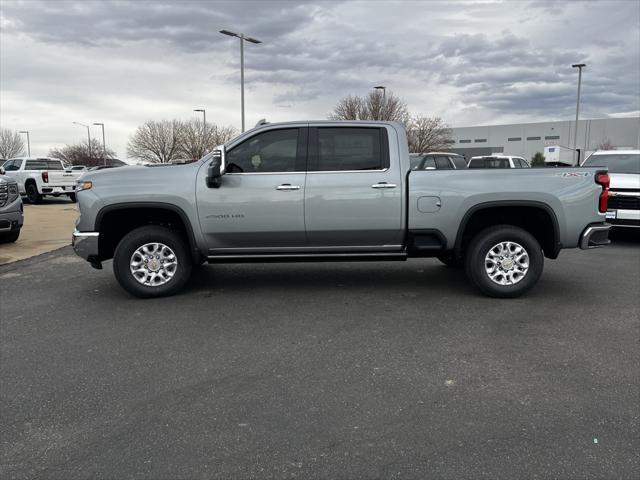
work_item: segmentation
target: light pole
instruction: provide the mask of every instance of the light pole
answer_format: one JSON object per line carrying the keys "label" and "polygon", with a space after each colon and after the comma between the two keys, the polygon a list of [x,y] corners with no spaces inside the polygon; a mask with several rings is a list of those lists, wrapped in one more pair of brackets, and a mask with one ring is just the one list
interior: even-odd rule
{"label": "light pole", "polygon": [[576,158],[577,148],[578,123],[579,115],[580,96],[581,90],[581,84],[582,68],[586,67],[586,64],[583,63],[579,64],[572,64],[572,68],[578,68],[579,72],[578,83],[577,100],[576,111],[575,130],[573,150],[574,163],[576,166],[579,161],[579,158]]}
{"label": "light pole", "polygon": [[91,161],[91,144],[90,131],[90,127],[87,125],[77,122],[71,122],[74,124],[85,127],[87,129],[88,141],[88,149],[89,161]]}
{"label": "light pole", "polygon": [[221,30],[220,33],[231,36],[239,38],[240,42],[241,70],[241,116],[242,132],[246,131],[245,130],[245,119],[244,96],[244,41],[247,41],[251,43],[258,44],[262,43],[261,41],[254,38],[245,36],[243,33],[237,33],[227,30]]}
{"label": "light pole", "polygon": [[203,124],[205,127],[206,129],[206,110],[204,109],[194,109],[194,112],[202,112],[203,114]]}
{"label": "light pole", "polygon": [[[381,110],[385,111],[384,110],[386,106],[386,86],[380,85],[372,87],[376,90],[382,90],[383,95],[382,98],[382,106]],[[384,119],[378,118],[378,120],[382,120]]]}
{"label": "light pole", "polygon": [[19,133],[23,133],[26,134],[27,138],[28,152],[28,157],[30,157],[30,144],[29,131],[19,131]]}
{"label": "light pole", "polygon": [[102,130],[103,142],[103,165],[107,166],[106,165],[106,151],[105,134],[104,123],[93,123],[93,125],[97,126],[101,126]]}

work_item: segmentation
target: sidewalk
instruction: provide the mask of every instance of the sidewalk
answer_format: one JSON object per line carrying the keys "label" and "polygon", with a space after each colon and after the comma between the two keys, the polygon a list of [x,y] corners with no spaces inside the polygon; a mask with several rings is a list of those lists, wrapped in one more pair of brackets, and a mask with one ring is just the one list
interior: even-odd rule
{"label": "sidewalk", "polygon": [[78,215],[76,205],[65,199],[45,199],[43,204],[35,205],[25,204],[24,209],[25,218],[19,239],[14,243],[0,244],[0,265],[18,261],[63,247],[70,244],[75,221]]}

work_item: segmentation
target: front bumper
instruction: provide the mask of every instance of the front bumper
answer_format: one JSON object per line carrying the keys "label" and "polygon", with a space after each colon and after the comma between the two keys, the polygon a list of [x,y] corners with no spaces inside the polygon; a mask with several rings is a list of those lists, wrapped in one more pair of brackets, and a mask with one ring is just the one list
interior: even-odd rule
{"label": "front bumper", "polygon": [[0,232],[7,232],[21,228],[24,222],[24,218],[21,204],[19,209],[8,212],[4,212],[0,213]]}
{"label": "front bumper", "polygon": [[579,247],[582,249],[588,249],[601,247],[609,244],[610,242],[608,235],[612,225],[608,223],[595,223],[589,225],[583,232],[580,237]]}
{"label": "front bumper", "polygon": [[77,255],[93,264],[95,263],[99,263],[98,257],[99,253],[99,232],[81,232],[74,230],[72,238],[72,245],[74,250]]}

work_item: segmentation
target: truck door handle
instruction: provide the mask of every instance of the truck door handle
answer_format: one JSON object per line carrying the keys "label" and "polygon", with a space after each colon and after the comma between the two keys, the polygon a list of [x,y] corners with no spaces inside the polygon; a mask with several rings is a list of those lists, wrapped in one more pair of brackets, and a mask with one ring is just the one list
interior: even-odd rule
{"label": "truck door handle", "polygon": [[378,189],[387,189],[396,188],[397,185],[395,184],[384,182],[379,182],[379,183],[372,185],[371,188]]}
{"label": "truck door handle", "polygon": [[296,185],[286,184],[281,184],[275,189],[280,190],[298,190],[302,187]]}

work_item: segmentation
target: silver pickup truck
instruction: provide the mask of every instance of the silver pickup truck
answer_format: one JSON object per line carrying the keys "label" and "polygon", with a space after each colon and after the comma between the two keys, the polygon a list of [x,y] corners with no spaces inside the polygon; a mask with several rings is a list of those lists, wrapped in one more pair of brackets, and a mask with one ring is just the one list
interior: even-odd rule
{"label": "silver pickup truck", "polygon": [[219,147],[200,160],[191,164],[130,167],[85,174],[77,186],[80,215],[72,238],[76,253],[98,268],[111,257],[116,278],[123,288],[140,298],[174,294],[186,284],[193,266],[201,263],[311,261],[404,260],[414,257],[437,257],[449,265],[463,265],[470,280],[485,294],[496,297],[516,297],[531,288],[542,274],[544,257],[555,259],[562,248],[590,248],[607,244],[610,225],[605,222],[609,180],[606,168],[584,168],[440,170],[411,171],[405,129],[394,122],[344,122],[324,121],[263,124]]}

